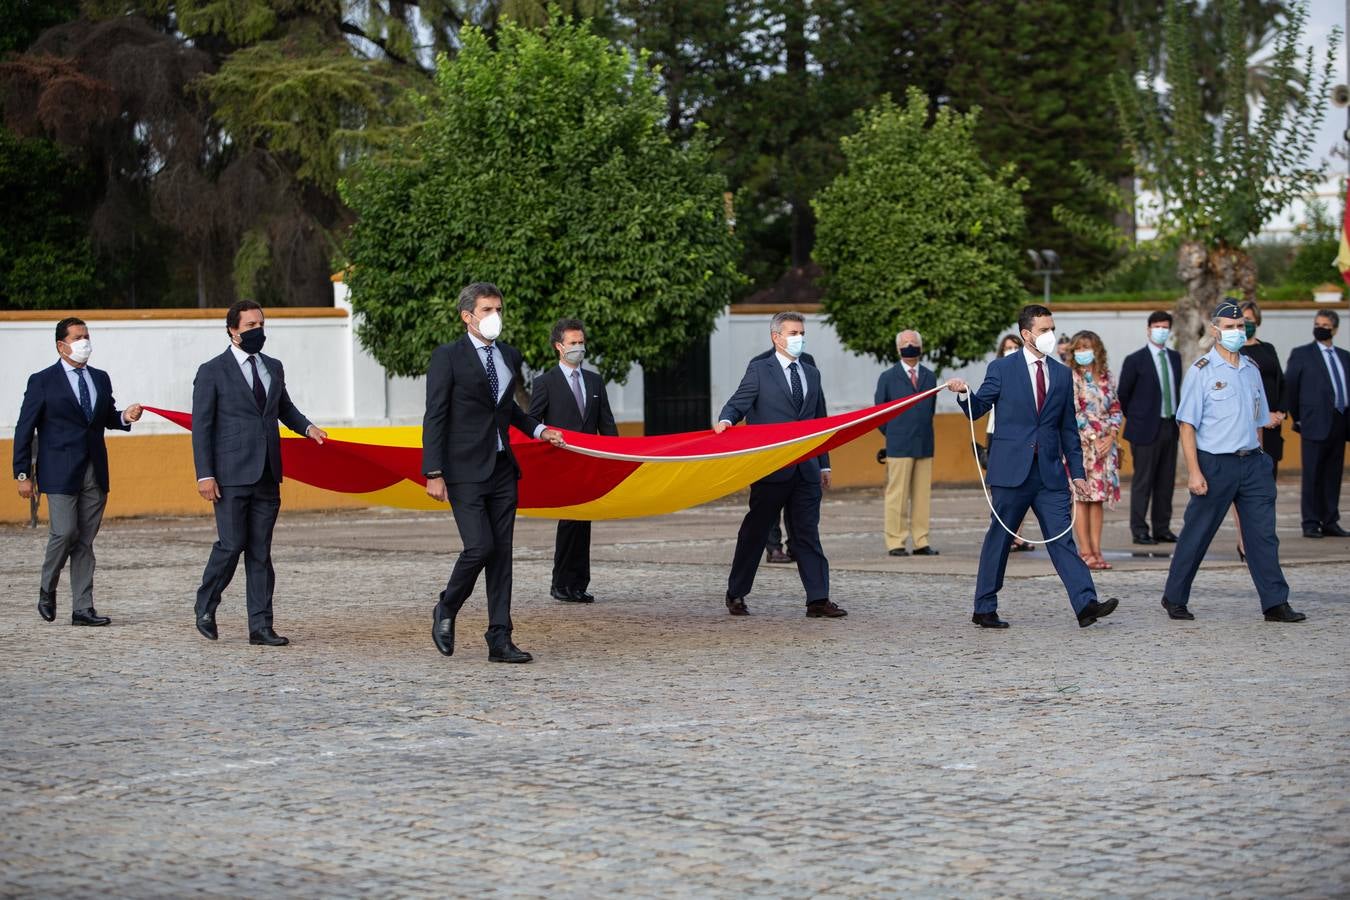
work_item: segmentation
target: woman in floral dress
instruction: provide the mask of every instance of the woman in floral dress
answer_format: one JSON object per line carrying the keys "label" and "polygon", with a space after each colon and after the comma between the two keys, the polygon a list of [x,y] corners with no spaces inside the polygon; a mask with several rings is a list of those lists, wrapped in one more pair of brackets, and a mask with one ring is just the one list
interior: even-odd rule
{"label": "woman in floral dress", "polygon": [[1100,570],[1112,568],[1102,555],[1103,503],[1115,504],[1120,498],[1117,441],[1122,421],[1122,415],[1114,378],[1108,369],[1106,351],[1098,334],[1087,330],[1076,333],[1071,340],[1069,365],[1073,373],[1076,415],[1082,449],[1087,491],[1076,495],[1075,536],[1081,556],[1091,569]]}

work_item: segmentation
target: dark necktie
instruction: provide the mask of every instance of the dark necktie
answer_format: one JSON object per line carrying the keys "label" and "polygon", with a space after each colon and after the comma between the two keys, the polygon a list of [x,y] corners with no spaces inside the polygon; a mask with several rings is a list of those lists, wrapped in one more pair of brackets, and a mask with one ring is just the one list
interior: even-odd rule
{"label": "dark necktie", "polygon": [[1037,368],[1036,379],[1036,397],[1037,411],[1039,416],[1044,404],[1046,395],[1046,384],[1043,360],[1037,360],[1036,364]]}
{"label": "dark necktie", "polygon": [[486,373],[494,404],[498,401],[500,384],[493,355],[493,346],[489,345],[484,348],[486,357]]}
{"label": "dark necktie", "polygon": [[1158,352],[1159,368],[1159,375],[1161,383],[1162,397],[1162,412],[1164,418],[1171,418],[1174,414],[1170,386],[1169,367],[1164,349]]}
{"label": "dark necktie", "polygon": [[578,369],[572,372],[571,377],[573,393],[581,416],[584,422],[586,412],[584,395],[581,383],[581,371]]}
{"label": "dark necktie", "polygon": [[92,422],[94,416],[90,393],[86,377],[86,372],[84,368],[75,368],[79,390],[79,399],[80,405],[87,422]]}
{"label": "dark necktie", "polygon": [[1344,413],[1347,403],[1343,382],[1345,374],[1342,372],[1332,348],[1323,348],[1327,355],[1327,363],[1332,377],[1334,392],[1334,404],[1337,411]]}
{"label": "dark necktie", "polygon": [[908,369],[911,382],[913,387],[917,390],[918,386],[918,382],[917,369],[912,368]]}
{"label": "dark necktie", "polygon": [[252,381],[252,390],[257,407],[260,413],[264,411],[266,403],[266,392],[262,383],[255,355],[249,355],[248,360],[251,367]]}
{"label": "dark necktie", "polygon": [[796,408],[799,413],[801,412],[804,404],[804,393],[802,383],[798,369],[797,363],[794,362],[789,365],[791,383],[792,397]]}

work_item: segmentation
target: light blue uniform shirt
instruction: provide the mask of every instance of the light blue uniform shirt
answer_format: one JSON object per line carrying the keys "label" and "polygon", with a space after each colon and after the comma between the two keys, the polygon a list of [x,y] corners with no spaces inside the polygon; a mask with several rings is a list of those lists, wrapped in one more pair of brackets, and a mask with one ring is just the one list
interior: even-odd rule
{"label": "light blue uniform shirt", "polygon": [[1268,423],[1270,414],[1258,367],[1246,356],[1239,355],[1236,367],[1227,362],[1216,348],[1197,361],[1182,381],[1181,396],[1176,415],[1177,420],[1195,427],[1198,450],[1213,454],[1233,453],[1260,447],[1257,429]]}

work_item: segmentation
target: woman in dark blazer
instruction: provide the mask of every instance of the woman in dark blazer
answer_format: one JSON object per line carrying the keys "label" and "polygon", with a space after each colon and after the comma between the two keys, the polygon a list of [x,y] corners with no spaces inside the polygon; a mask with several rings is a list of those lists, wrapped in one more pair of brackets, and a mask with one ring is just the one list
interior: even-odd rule
{"label": "woman in dark blazer", "polygon": [[[1258,303],[1248,300],[1240,305],[1246,324],[1247,341],[1240,349],[1241,354],[1250,358],[1258,367],[1269,407],[1277,422],[1262,429],[1260,435],[1263,452],[1271,457],[1274,464],[1272,477],[1277,478],[1279,464],[1282,458],[1284,442],[1281,426],[1286,413],[1283,407],[1284,377],[1277,352],[1271,345],[1256,338],[1255,334],[1262,321],[1262,315]],[[1245,560],[1245,548],[1243,544],[1237,511],[1235,506],[1232,510],[1232,518],[1237,531],[1237,547],[1240,558]]]}

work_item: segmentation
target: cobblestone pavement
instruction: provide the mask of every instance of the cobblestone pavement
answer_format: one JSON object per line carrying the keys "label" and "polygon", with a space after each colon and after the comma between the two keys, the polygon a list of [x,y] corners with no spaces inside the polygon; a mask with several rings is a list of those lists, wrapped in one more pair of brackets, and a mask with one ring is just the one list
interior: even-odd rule
{"label": "cobblestone pavement", "polygon": [[220,611],[221,641],[206,643],[192,628],[191,600],[213,533],[209,519],[109,521],[98,542],[97,608],[115,619],[109,629],[70,628],[64,589],[56,624],[41,623],[33,607],[42,533],[0,529],[0,894],[7,896],[736,896],[1346,895],[1350,890],[1350,601],[1350,540],[1298,538],[1296,486],[1284,486],[1279,508],[1286,573],[1306,625],[1267,625],[1225,525],[1197,585],[1194,623],[1170,622],[1157,605],[1167,560],[1129,555],[1123,505],[1108,515],[1114,570],[1098,576],[1099,590],[1123,601],[1114,617],[1080,631],[1043,553],[1016,554],[1000,609],[1013,628],[985,633],[969,623],[975,559],[986,519],[978,491],[939,491],[933,540],[941,558],[896,560],[883,555],[879,498],[869,493],[831,494],[822,523],[843,620],[806,620],[794,571],[765,565],[745,619],[727,617],[721,600],[743,497],[657,520],[595,525],[595,606],[562,605],[547,598],[553,523],[522,519],[517,532],[516,640],[538,657],[532,666],[489,665],[480,636],[486,618],[480,591],[464,608],[456,656],[442,659],[429,640],[430,610],[458,544],[448,515],[369,510],[324,516],[283,513],[277,537],[278,630],[295,642],[285,649],[246,644],[241,573]]}

